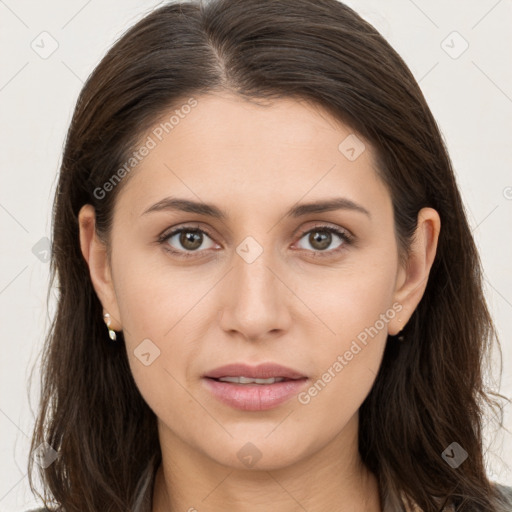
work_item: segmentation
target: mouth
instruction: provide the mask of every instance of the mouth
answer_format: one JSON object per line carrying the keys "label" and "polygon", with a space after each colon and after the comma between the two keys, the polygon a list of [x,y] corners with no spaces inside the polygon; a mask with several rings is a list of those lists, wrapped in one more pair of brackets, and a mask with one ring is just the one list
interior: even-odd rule
{"label": "mouth", "polygon": [[244,364],[234,364],[221,367],[211,371],[204,375],[202,380],[208,391],[217,399],[224,404],[236,409],[247,411],[261,411],[275,408],[287,401],[299,392],[306,384],[308,377],[295,370],[271,363],[267,363],[255,367]]}
{"label": "mouth", "polygon": [[227,377],[220,377],[222,378],[212,379],[221,382],[226,382],[245,385],[250,384],[266,385],[273,384],[277,382],[289,381],[290,380],[296,380],[282,377],[263,379],[257,378],[253,378],[242,376]]}
{"label": "mouth", "polygon": [[[247,379],[251,379],[256,382],[261,381],[266,381],[270,379],[285,380],[293,380],[305,378],[307,377],[297,370],[274,363],[264,363],[256,366],[252,366],[244,363],[233,363],[212,370],[206,373],[203,377],[214,379],[239,379],[236,383],[247,384]],[[263,384],[267,384],[270,382],[258,382]],[[227,382],[236,382],[230,380]]]}

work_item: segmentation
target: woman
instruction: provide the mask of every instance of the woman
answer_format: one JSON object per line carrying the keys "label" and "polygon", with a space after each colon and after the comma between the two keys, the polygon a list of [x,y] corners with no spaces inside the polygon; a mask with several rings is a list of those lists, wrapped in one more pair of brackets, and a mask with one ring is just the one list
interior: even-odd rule
{"label": "woman", "polygon": [[383,38],[351,9],[335,0],[219,0],[206,3],[184,2],[162,6],[134,26],[116,43],[89,78],[79,98],[67,138],[54,208],[52,276],[58,278],[60,296],[55,320],[47,339],[41,406],[31,447],[39,454],[46,507],[72,511],[354,511],[506,511],[508,490],[489,481],[485,473],[481,433],[484,404],[499,409],[498,394],[485,389],[481,364],[496,333],[482,293],[480,265],[447,152],[426,101],[407,66]]}

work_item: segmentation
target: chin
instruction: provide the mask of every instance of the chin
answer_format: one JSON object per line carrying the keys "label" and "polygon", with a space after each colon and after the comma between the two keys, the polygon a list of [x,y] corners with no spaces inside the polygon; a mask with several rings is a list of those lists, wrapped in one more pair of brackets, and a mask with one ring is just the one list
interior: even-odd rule
{"label": "chin", "polygon": [[239,470],[259,471],[266,471],[283,469],[296,463],[307,455],[305,446],[300,447],[295,444],[286,446],[280,441],[276,442],[264,437],[270,431],[266,431],[264,435],[259,437],[251,441],[249,436],[245,436],[243,440],[230,440],[229,446],[225,446],[221,453],[210,453],[210,457],[220,464]]}

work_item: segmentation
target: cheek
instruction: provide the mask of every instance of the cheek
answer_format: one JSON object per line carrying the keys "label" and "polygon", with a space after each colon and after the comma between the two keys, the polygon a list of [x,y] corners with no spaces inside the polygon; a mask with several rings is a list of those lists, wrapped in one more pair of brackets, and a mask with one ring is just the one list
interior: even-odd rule
{"label": "cheek", "polygon": [[124,248],[120,247],[117,253],[126,255],[115,260],[115,286],[130,368],[137,386],[148,405],[160,415],[170,407],[170,398],[181,407],[189,407],[191,399],[180,384],[185,384],[184,368],[197,357],[198,345],[190,342],[194,337],[188,328],[201,306],[198,302],[212,286],[212,281],[203,279],[193,279],[190,273],[172,269],[168,266],[163,266],[161,260],[156,262],[143,253],[129,252],[122,253]]}
{"label": "cheek", "polygon": [[356,293],[350,294],[350,289],[346,289],[347,295],[338,299],[337,308],[331,303],[331,324],[334,334],[326,330],[324,335],[318,340],[323,350],[317,350],[311,354],[315,362],[314,366],[317,372],[313,377],[310,387],[298,396],[298,401],[304,409],[303,416],[311,429],[320,431],[327,430],[334,435],[357,411],[371,390],[380,366],[387,339],[387,323],[394,317],[395,311],[391,308],[387,308],[386,287],[373,292],[382,292],[382,296]]}
{"label": "cheek", "polygon": [[173,267],[166,258],[163,249],[156,247],[146,250],[133,250],[120,246],[117,253],[124,255],[117,258],[115,287],[120,313],[123,320],[123,327],[129,334],[130,340],[134,343],[141,338],[147,337],[161,340],[172,334],[172,330],[177,323],[181,321],[208,290],[212,286],[211,279],[202,279],[192,267],[187,268]]}
{"label": "cheek", "polygon": [[396,316],[396,310],[389,306],[391,298],[389,291],[384,287],[380,289],[372,288],[373,294],[357,292],[352,293],[348,285],[344,293],[336,296],[336,300],[326,303],[325,316],[329,331],[326,327],[319,341],[324,350],[319,350],[312,353],[316,361],[315,367],[319,373],[316,377],[328,384],[330,388],[343,388],[345,396],[354,396],[358,395],[357,389],[366,388],[370,385],[378,371],[388,333],[388,323]]}
{"label": "cheek", "polygon": [[334,423],[342,423],[356,411],[364,400],[372,386],[380,365],[387,338],[388,324],[396,315],[396,310],[392,304],[396,269],[394,259],[376,258],[374,262],[367,261],[338,273],[335,278],[325,279],[310,298],[309,306],[315,311],[325,324],[320,327],[322,334],[315,335],[323,349],[311,353],[315,361],[314,367],[319,371],[314,377],[313,385],[299,401],[312,409],[319,407],[317,414],[321,414],[321,407],[332,407]]}
{"label": "cheek", "polygon": [[307,279],[303,280],[301,285],[303,297],[307,297],[308,306],[324,321],[325,325],[323,329],[325,341],[334,348],[341,349],[348,343],[362,332],[376,324],[379,331],[387,332],[387,322],[384,326],[379,320],[382,314],[395,314],[392,305],[396,276],[396,262],[391,258],[375,257],[374,261],[362,258],[356,262],[329,274],[324,274],[320,280],[316,278],[314,283]]}

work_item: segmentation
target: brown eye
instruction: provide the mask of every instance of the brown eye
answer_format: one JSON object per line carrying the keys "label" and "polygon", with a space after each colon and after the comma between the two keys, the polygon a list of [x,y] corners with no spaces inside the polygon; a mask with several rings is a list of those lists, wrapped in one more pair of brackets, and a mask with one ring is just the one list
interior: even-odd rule
{"label": "brown eye", "polygon": [[179,242],[181,246],[188,250],[196,250],[201,246],[202,242],[202,236],[199,232],[185,231],[186,230],[179,232]]}
{"label": "brown eye", "polygon": [[310,232],[308,239],[308,241],[315,250],[324,250],[328,248],[332,242],[332,234],[328,232],[319,230],[315,230]]}
{"label": "brown eye", "polygon": [[[309,250],[320,253],[326,253],[325,256],[335,253],[351,243],[351,236],[347,233],[339,229],[329,226],[319,226],[302,234],[301,240],[305,239],[307,243],[311,247],[300,247],[300,248]],[[334,242],[337,244],[333,246]]]}
{"label": "brown eye", "polygon": [[[190,228],[182,227],[171,232],[171,233],[164,235],[160,238],[159,242],[166,245],[168,251],[185,256],[194,255],[186,253],[202,252],[207,249],[211,248],[215,245],[207,233],[201,229],[195,228]],[[208,238],[211,244],[204,247],[204,243]]]}

